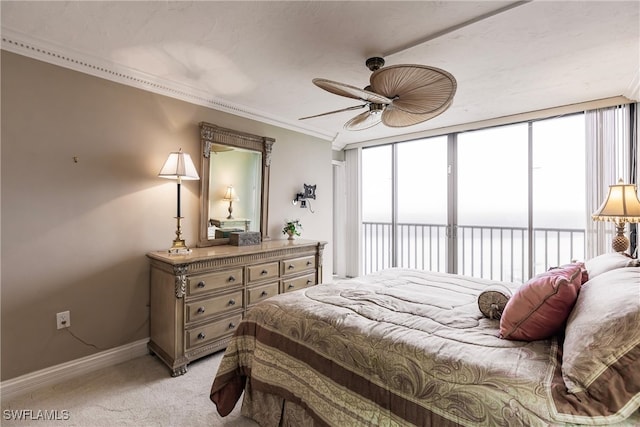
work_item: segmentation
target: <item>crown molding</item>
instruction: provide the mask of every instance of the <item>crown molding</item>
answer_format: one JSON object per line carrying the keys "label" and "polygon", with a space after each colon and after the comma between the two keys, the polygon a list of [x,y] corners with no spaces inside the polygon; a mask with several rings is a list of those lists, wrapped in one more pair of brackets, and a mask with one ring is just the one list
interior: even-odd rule
{"label": "crown molding", "polygon": [[260,111],[215,97],[205,91],[172,81],[161,79],[155,76],[115,63],[42,40],[2,27],[2,49],[17,54],[111,81],[187,102],[286,129],[333,142],[338,134],[332,133],[327,133],[317,129],[305,127],[293,122],[281,119],[266,112]]}

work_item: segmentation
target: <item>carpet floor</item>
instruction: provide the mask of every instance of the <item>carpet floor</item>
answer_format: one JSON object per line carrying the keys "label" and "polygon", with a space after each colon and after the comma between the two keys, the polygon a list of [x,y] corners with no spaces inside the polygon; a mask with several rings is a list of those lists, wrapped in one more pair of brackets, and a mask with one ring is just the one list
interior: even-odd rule
{"label": "carpet floor", "polygon": [[[120,364],[95,371],[53,386],[49,386],[7,401],[2,401],[2,415],[0,423],[3,427],[43,427],[50,426],[79,427],[115,427],[122,426],[151,427],[192,427],[209,426],[254,427],[259,425],[240,414],[241,400],[237,404],[232,413],[224,418],[219,416],[214,405],[209,398],[210,388],[224,351],[190,363],[186,374],[172,379],[167,367],[156,357],[149,355],[136,358]],[[48,411],[57,415],[58,420],[44,420],[38,411]],[[15,414],[23,414],[23,420],[18,420]]]}

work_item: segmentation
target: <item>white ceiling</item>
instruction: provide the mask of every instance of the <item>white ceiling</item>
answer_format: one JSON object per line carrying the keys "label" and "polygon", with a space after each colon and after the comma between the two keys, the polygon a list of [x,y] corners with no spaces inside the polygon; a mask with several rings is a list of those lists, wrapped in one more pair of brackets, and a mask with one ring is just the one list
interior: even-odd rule
{"label": "white ceiling", "polygon": [[[2,48],[73,69],[330,140],[335,148],[358,142],[392,137],[553,107],[618,96],[640,99],[640,1],[545,1],[523,2],[497,1],[153,1],[133,2],[105,1],[39,2],[1,1]],[[418,64],[439,67],[453,74],[459,86],[451,108],[431,121],[405,128],[392,129],[380,124],[367,131],[344,131],[343,123],[362,111],[345,112],[302,121],[297,118],[357,105],[360,101],[330,94],[310,83],[316,76],[364,88],[371,72],[363,64],[370,56],[384,56],[387,65]]]}

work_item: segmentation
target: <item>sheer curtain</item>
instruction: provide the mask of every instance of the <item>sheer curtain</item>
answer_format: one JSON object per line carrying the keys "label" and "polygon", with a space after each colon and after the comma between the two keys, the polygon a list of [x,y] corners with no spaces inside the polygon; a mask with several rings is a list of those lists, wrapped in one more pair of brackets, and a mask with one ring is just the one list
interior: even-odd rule
{"label": "sheer curtain", "polygon": [[334,208],[333,223],[333,274],[339,278],[346,277],[346,253],[347,209],[346,181],[345,170],[345,161],[332,161],[333,177],[333,204]]}
{"label": "sheer curtain", "polygon": [[345,271],[347,277],[355,277],[361,274],[361,203],[361,148],[345,150],[346,200],[347,198],[346,221],[346,236],[345,243],[346,249],[345,258]]}
{"label": "sheer curtain", "polygon": [[[630,105],[630,127],[631,131],[630,140],[630,151],[631,155],[630,176],[631,176],[630,183],[636,184],[640,195],[640,170],[639,166],[640,160],[640,147],[638,139],[638,127],[640,116],[640,112],[637,103]],[[635,223],[633,224],[629,224],[630,230],[630,253],[637,258],[640,255],[639,250],[638,232],[640,228],[639,224]]]}
{"label": "sheer curtain", "polygon": [[637,169],[638,156],[637,135],[637,119],[636,104],[586,111],[586,149],[587,219],[586,258],[591,258],[602,253],[611,252],[611,242],[615,229],[612,223],[591,220],[591,213],[597,210],[608,194],[609,186],[616,183],[621,177],[625,183],[637,183],[638,174]]}

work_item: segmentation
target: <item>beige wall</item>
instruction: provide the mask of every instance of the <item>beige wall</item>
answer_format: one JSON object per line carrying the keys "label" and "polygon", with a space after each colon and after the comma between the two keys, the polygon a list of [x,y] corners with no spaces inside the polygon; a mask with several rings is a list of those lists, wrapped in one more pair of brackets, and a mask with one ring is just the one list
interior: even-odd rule
{"label": "beige wall", "polygon": [[[281,225],[285,218],[299,218],[303,224],[305,238],[329,241],[324,258],[325,281],[331,276],[332,182],[330,142],[86,75],[3,51],[1,61],[1,240],[1,371],[4,380],[148,337],[149,270],[145,252],[167,248],[175,236],[176,183],[156,177],[169,152],[181,147],[197,159],[199,151],[198,122],[205,121],[232,129],[275,138],[272,162],[269,218],[271,238],[282,238]],[[199,182],[183,182],[183,231],[189,246],[197,241]],[[318,199],[311,204],[315,214],[290,204],[295,193],[302,190],[303,183],[318,185]],[[71,311],[71,332],[98,348],[81,343],[64,330],[55,330],[55,313],[66,310]]]}

